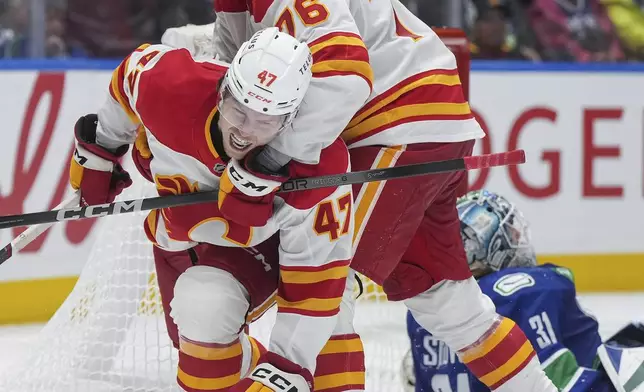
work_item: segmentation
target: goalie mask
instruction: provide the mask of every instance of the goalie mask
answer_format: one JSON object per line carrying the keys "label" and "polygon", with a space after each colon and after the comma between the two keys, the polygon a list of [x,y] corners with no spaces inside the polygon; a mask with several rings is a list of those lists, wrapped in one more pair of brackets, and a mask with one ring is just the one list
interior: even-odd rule
{"label": "goalie mask", "polygon": [[229,156],[236,159],[242,159],[251,149],[268,143],[282,131],[291,124],[303,99],[312,78],[311,68],[312,56],[308,46],[289,35],[281,32],[276,28],[266,28],[254,34],[249,41],[245,42],[234,58],[226,74],[221,87],[218,108],[220,115],[219,125],[223,135],[224,148]]}
{"label": "goalie mask", "polygon": [[461,223],[461,233],[470,268],[473,269],[478,266],[482,265],[494,271],[509,267],[527,267],[536,265],[536,257],[531,242],[528,224],[523,215],[514,205],[501,196],[485,190],[470,192],[458,200],[457,205],[458,212]]}

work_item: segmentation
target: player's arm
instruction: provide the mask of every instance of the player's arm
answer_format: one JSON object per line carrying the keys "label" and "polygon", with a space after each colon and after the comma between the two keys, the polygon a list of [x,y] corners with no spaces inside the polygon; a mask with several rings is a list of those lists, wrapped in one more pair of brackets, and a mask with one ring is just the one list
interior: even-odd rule
{"label": "player's arm", "polygon": [[70,166],[70,185],[81,193],[81,203],[90,205],[111,202],[121,191],[132,183],[129,174],[120,166],[119,161],[128,150],[130,144],[134,143],[140,124],[140,120],[134,110],[137,96],[138,80],[137,76],[157,51],[148,45],[143,45],[125,58],[113,73],[109,86],[109,95],[96,114],[89,114],[81,117],[76,123],[74,129],[76,140],[76,147]]}
{"label": "player's arm", "polygon": [[[299,192],[293,192],[283,199],[284,203],[276,213],[276,218],[280,223],[280,280],[276,299],[278,310],[269,345],[269,352],[251,375],[251,380],[244,381],[247,388],[254,383],[262,383],[270,387],[270,383],[261,377],[264,372],[278,370],[289,374],[287,380],[298,386],[311,383],[318,355],[330,337],[335,327],[349,269],[352,241],[352,195],[350,186],[343,186],[335,189]],[[348,155],[343,143],[330,146],[344,150],[344,157],[336,157],[348,171]],[[323,152],[323,160],[327,157]]]}
{"label": "player's arm", "polygon": [[249,14],[245,1],[214,0],[214,6],[217,17],[214,23],[214,32],[213,39],[214,51],[220,60],[230,63],[242,44],[250,38],[250,32],[247,26],[249,19]]}
{"label": "player's arm", "polygon": [[[317,163],[322,149],[331,144],[345,128],[355,114],[364,104],[371,93],[373,78],[368,52],[345,0],[260,0],[253,2],[254,7],[250,12],[254,21],[264,26],[275,26],[309,45],[313,56],[313,78],[306,96],[290,129],[271,142],[269,146],[285,156],[305,163]],[[218,20],[215,27],[215,40],[219,42],[217,51],[226,59],[231,58],[245,37],[248,14],[235,1],[215,0]],[[278,154],[277,160],[285,159]]]}
{"label": "player's arm", "polygon": [[205,25],[195,25],[189,24],[184,26],[168,28],[161,37],[161,43],[176,48],[185,48],[196,58],[214,58],[218,60],[230,63],[240,46],[250,38],[247,22],[249,18],[245,1],[215,1],[215,8],[217,15],[215,22]]}
{"label": "player's arm", "polygon": [[110,80],[108,97],[98,111],[99,127],[97,131],[97,143],[106,148],[113,149],[125,144],[134,144],[137,134],[137,130],[143,124],[138,111],[149,104],[147,97],[155,94],[148,94],[148,90],[158,88],[158,84],[148,78],[144,81],[146,73],[154,67],[163,55],[173,51],[173,48],[163,45],[154,45],[144,44],[127,56],[113,72]]}
{"label": "player's arm", "polygon": [[[342,132],[356,113],[364,104],[371,94],[374,75],[369,60],[369,54],[348,6],[348,2],[344,0],[279,0],[279,6],[271,5],[263,19],[308,44],[313,55],[313,77],[306,97],[293,124],[292,130],[281,135],[269,145],[284,154],[300,161],[314,163],[318,161],[321,150],[333,142]],[[261,15],[253,15],[257,21]],[[253,10],[256,14],[262,10]]]}

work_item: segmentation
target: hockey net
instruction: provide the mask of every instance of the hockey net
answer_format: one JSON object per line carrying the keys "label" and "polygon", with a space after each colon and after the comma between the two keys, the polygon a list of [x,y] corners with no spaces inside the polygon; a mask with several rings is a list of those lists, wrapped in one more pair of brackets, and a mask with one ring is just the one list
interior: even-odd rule
{"label": "hockey net", "polygon": [[[9,368],[0,370],[0,391],[93,392],[160,392],[181,391],[175,382],[178,356],[167,335],[154,268],[151,245],[147,239],[142,228],[145,212],[103,218],[95,245],[71,294],[31,344],[26,355]],[[405,390],[401,375],[402,360],[409,347],[405,324],[406,310],[401,303],[388,302],[381,288],[362,276],[364,291],[357,301],[355,323],[356,329],[364,341],[366,362],[366,392],[393,392]],[[131,199],[156,195],[154,187],[140,178],[122,195],[121,199]],[[465,83],[470,75],[462,74]],[[463,48],[460,40],[458,48]]]}
{"label": "hockey net", "polygon": [[[181,391],[175,382],[178,356],[168,337],[155,274],[151,245],[142,229],[145,212],[105,218],[99,231],[96,243],[73,291],[29,347],[29,353],[13,366],[3,370],[0,380],[0,391],[36,391],[59,392],[79,391],[106,392],[110,391],[155,392]],[[364,339],[370,379],[368,391],[402,391],[398,376],[399,364],[408,346],[405,330],[405,307],[393,305],[393,311],[389,306],[384,295],[374,283],[364,280],[365,289],[357,307],[356,328]],[[134,189],[130,189],[120,198],[129,199],[154,195],[154,187],[140,179]],[[265,333],[256,329],[250,332]]]}

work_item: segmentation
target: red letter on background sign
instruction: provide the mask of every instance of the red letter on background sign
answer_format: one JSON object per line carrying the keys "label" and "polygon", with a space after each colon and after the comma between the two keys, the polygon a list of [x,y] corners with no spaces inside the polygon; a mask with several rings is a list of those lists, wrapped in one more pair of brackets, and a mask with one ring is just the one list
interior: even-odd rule
{"label": "red letter on background sign", "polygon": [[[519,173],[518,166],[509,166],[509,175],[512,182],[519,191],[528,197],[535,198],[545,198],[553,195],[559,192],[560,186],[560,152],[557,150],[551,150],[542,152],[541,159],[550,163],[550,182],[542,187],[534,187],[526,183],[521,177]],[[520,133],[527,123],[534,119],[546,119],[553,123],[556,121],[557,113],[551,109],[547,108],[532,108],[523,113],[519,116],[510,132],[508,143],[508,150],[513,150],[518,148],[518,139]]]}
{"label": "red letter on background sign", "polygon": [[[62,73],[41,73],[36,78],[31,95],[26,104],[25,113],[20,132],[13,175],[13,188],[10,194],[0,197],[0,214],[23,214],[25,201],[29,195],[44,164],[45,153],[50,145],[60,110],[66,76]],[[35,114],[41,101],[49,98],[50,102],[42,130],[33,129]],[[46,232],[23,249],[24,253],[40,249],[48,234]],[[63,187],[59,193],[54,194],[54,199],[48,208],[51,209],[61,201],[65,188]],[[32,155],[27,153],[30,138],[38,138],[36,150]],[[26,228],[15,227],[12,232],[14,237],[23,232]],[[31,161],[26,160],[31,155]]]}
{"label": "red letter on background sign", "polygon": [[[26,103],[25,111],[17,147],[13,177],[13,187],[11,193],[4,195],[0,195],[0,214],[23,214],[25,200],[33,195],[32,191],[39,174],[43,171],[54,171],[44,165],[46,150],[53,148],[51,144],[61,107],[65,84],[65,74],[57,72],[51,73],[39,73],[35,81],[31,95]],[[69,179],[69,165],[73,148],[73,144],[70,139],[70,149],[65,158],[66,168],[62,171],[56,187],[52,189],[50,202],[47,208],[51,210],[61,202],[67,188]],[[87,219],[82,221],[71,221],[66,224],[66,233],[69,241],[75,244],[81,242],[88,236],[95,219]],[[41,129],[36,129],[35,122],[36,112],[42,102],[50,99],[44,122]],[[22,252],[35,252],[40,250],[50,232],[45,232],[24,248]],[[27,154],[30,138],[38,138],[36,150],[33,154]],[[21,227],[15,227],[13,231],[13,236],[17,236],[26,229]],[[38,201],[43,203],[49,195],[40,195]],[[31,155],[31,162],[26,160]]]}
{"label": "red letter on background sign", "polygon": [[619,197],[623,196],[623,186],[598,186],[593,183],[593,162],[597,157],[616,158],[620,156],[620,150],[618,146],[609,146],[599,147],[594,144],[594,123],[600,119],[611,119],[618,120],[622,118],[623,109],[584,109],[583,136],[583,196],[594,197]]}

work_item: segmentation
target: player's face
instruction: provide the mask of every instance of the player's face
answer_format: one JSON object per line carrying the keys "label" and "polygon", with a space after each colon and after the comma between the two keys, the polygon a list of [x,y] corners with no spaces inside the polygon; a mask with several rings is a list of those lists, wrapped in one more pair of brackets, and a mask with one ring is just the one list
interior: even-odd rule
{"label": "player's face", "polygon": [[266,144],[275,138],[284,127],[285,121],[285,116],[272,116],[256,112],[244,106],[229,94],[224,93],[220,101],[219,106],[220,115],[218,124],[223,136],[223,146],[226,153],[229,157],[239,160],[243,159],[248,152],[255,148]]}

